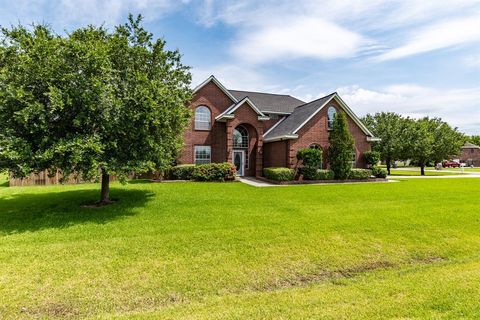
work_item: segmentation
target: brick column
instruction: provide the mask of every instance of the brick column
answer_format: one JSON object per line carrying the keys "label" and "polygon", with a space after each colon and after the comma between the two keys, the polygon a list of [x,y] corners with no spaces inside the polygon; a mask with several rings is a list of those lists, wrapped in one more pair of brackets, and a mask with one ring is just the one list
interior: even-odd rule
{"label": "brick column", "polygon": [[259,127],[257,131],[257,136],[258,134],[257,141],[256,160],[255,173],[256,177],[259,177],[263,175],[263,128]]}
{"label": "brick column", "polygon": [[226,125],[226,140],[227,138],[226,145],[226,158],[227,162],[232,163],[233,163],[233,158],[232,160],[233,152],[233,131],[234,129],[231,120],[227,120]]}

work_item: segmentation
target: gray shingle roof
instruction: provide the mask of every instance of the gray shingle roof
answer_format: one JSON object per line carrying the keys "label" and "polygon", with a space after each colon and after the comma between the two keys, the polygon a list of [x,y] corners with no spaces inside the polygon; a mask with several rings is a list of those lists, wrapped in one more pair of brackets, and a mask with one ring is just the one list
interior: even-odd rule
{"label": "gray shingle roof", "polygon": [[240,101],[247,96],[263,113],[268,113],[268,111],[279,112],[284,112],[289,113],[293,112],[296,107],[306,103],[302,101],[289,95],[276,94],[255,92],[234,90],[228,90],[236,99]]}
{"label": "gray shingle roof", "polygon": [[337,93],[333,93],[326,96],[308,103],[302,105],[294,109],[293,113],[264,136],[264,139],[269,139],[281,136],[294,134],[294,131],[302,124],[329,100],[329,99]]}

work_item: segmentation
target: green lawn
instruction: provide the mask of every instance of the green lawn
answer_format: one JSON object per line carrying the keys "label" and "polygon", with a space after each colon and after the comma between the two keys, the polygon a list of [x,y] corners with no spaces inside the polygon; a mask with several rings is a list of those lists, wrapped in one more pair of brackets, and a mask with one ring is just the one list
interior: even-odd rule
{"label": "green lawn", "polygon": [[449,179],[429,180],[418,179],[391,183],[254,188],[240,183],[132,183],[125,186],[113,184],[112,196],[121,200],[111,206],[95,209],[80,208],[80,204],[97,198],[98,185],[0,188],[0,318],[82,318],[221,319],[291,319],[318,318],[363,319],[406,318],[480,318],[478,299],[480,295],[480,213],[478,206],[480,179]]}
{"label": "green lawn", "polygon": [[[416,168],[412,167],[413,168],[403,169],[391,169],[391,176],[420,176],[421,174],[420,168]],[[436,171],[434,172],[430,171],[426,171],[425,174],[427,176],[443,176],[456,175],[463,174],[459,171],[458,173],[447,172],[443,171]],[[431,169],[427,169],[429,170],[433,170],[433,168]]]}

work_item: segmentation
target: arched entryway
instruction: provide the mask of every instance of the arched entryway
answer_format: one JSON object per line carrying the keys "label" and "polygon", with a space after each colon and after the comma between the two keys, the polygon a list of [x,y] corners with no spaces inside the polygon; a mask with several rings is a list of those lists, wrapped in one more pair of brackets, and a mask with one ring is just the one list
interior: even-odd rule
{"label": "arched entryway", "polygon": [[236,166],[238,176],[255,176],[256,169],[257,147],[257,133],[254,127],[248,124],[240,124],[234,128],[232,136],[233,141],[232,146],[233,146],[232,153],[232,163]]}

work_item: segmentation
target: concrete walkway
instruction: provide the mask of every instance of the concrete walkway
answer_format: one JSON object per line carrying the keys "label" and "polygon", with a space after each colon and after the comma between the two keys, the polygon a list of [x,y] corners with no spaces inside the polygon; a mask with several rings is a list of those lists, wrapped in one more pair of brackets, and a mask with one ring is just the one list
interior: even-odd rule
{"label": "concrete walkway", "polygon": [[323,186],[332,185],[337,185],[344,184],[342,185],[351,184],[360,184],[369,183],[367,184],[376,183],[384,183],[397,182],[399,181],[391,180],[385,181],[363,182],[350,182],[328,183],[320,183],[298,184],[275,184],[271,183],[251,177],[237,177],[237,180],[243,183],[256,187],[289,187],[296,186],[319,185],[325,185]]}
{"label": "concrete walkway", "polygon": [[279,186],[283,186],[285,185],[280,185],[274,184],[257,179],[253,177],[237,177],[237,181],[238,180],[243,183],[256,187],[270,187]]}

